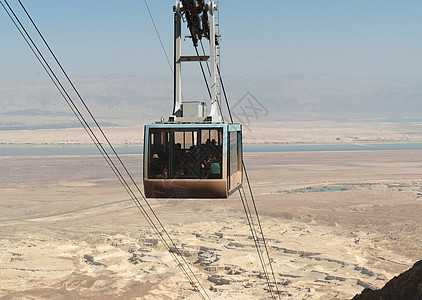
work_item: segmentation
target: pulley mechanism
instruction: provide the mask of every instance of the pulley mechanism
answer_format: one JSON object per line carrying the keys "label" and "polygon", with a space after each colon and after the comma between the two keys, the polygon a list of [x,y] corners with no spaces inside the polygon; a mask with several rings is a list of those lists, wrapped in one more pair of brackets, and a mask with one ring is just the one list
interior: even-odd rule
{"label": "pulley mechanism", "polygon": [[209,9],[209,5],[205,4],[204,0],[197,0],[199,1],[191,0],[182,0],[181,11],[185,21],[187,22],[191,35],[192,40],[194,47],[198,47],[198,40],[200,40],[204,37],[209,40],[210,36],[210,26],[208,16]]}

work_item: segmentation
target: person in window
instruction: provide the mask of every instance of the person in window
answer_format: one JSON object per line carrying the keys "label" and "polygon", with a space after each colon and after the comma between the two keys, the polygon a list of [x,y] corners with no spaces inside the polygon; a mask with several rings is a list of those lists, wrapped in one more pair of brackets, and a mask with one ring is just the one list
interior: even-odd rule
{"label": "person in window", "polygon": [[156,154],[153,154],[152,159],[150,165],[150,170],[153,178],[157,179],[162,178],[166,178],[162,175],[164,175],[164,164],[161,160],[158,154],[154,153]]}
{"label": "person in window", "polygon": [[173,161],[173,165],[172,178],[174,177],[183,176],[185,172],[184,168],[184,164],[186,159],[184,157],[185,152],[181,149],[181,145],[182,144],[178,143],[173,145],[173,158],[172,156]]}
{"label": "person in window", "polygon": [[195,171],[195,165],[193,160],[188,160],[186,166],[186,176],[190,178],[194,178],[198,177]]}
{"label": "person in window", "polygon": [[210,168],[210,174],[209,178],[219,179],[223,178],[221,176],[221,170],[220,163],[215,156],[214,156],[211,163]]}
{"label": "person in window", "polygon": [[210,153],[202,162],[200,166],[200,172],[201,178],[205,178],[204,179],[208,178],[210,170],[210,164],[212,160],[212,157]]}

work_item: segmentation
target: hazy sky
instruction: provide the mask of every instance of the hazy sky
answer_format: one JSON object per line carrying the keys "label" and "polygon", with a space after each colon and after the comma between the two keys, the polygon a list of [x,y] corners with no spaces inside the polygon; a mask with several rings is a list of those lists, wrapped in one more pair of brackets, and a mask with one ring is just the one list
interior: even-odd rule
{"label": "hazy sky", "polygon": [[[422,1],[418,0],[320,0],[252,1],[220,0],[220,10],[222,37],[222,68],[225,74],[233,75],[254,74],[260,75],[297,74],[333,74],[359,76],[422,76]],[[34,1],[22,0],[61,61],[71,76],[90,76],[116,74],[143,75],[149,74],[170,76],[170,71],[145,6],[142,0],[103,1],[71,0],[66,1],[40,0]],[[5,13],[0,6],[0,80],[45,78],[43,71]],[[172,7],[176,1],[160,0],[148,0],[149,5],[170,58],[173,52],[173,35]],[[23,16],[15,0],[7,0]]]}

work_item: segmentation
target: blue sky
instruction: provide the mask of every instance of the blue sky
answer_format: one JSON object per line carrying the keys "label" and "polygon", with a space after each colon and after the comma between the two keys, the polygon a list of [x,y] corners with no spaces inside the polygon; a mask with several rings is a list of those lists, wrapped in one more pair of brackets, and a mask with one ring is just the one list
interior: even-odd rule
{"label": "blue sky", "polygon": [[[422,1],[356,0],[330,0],[264,1],[250,1],[220,0],[220,10],[222,37],[222,69],[225,74],[237,76],[254,74],[260,76],[294,74],[334,74],[350,76],[422,76]],[[170,76],[170,71],[143,1],[139,0],[107,1],[87,0],[58,1],[49,0],[23,1],[27,8],[63,64],[71,76],[98,76],[114,74]],[[0,14],[0,80],[45,79],[43,71],[1,7]],[[158,0],[148,0],[149,5],[168,53],[172,55],[173,40],[172,7],[176,1]],[[7,0],[19,11],[15,0]]]}

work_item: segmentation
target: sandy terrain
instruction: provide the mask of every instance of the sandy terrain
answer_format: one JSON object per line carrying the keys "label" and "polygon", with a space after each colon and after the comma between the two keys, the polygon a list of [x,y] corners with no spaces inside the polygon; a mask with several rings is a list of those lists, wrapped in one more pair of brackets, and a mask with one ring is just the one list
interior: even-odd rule
{"label": "sandy terrain", "polygon": [[[422,176],[421,171],[422,151],[375,151],[371,152],[264,153],[249,153],[245,155],[282,299],[349,299],[366,287],[378,288],[422,258]],[[59,156],[55,157],[0,157],[0,299],[199,299],[140,213],[128,199],[127,195],[100,156]],[[162,222],[181,249],[212,299],[269,299],[238,194],[227,200],[160,200],[151,202]],[[141,156],[123,156],[124,160],[137,181],[141,182]]]}

